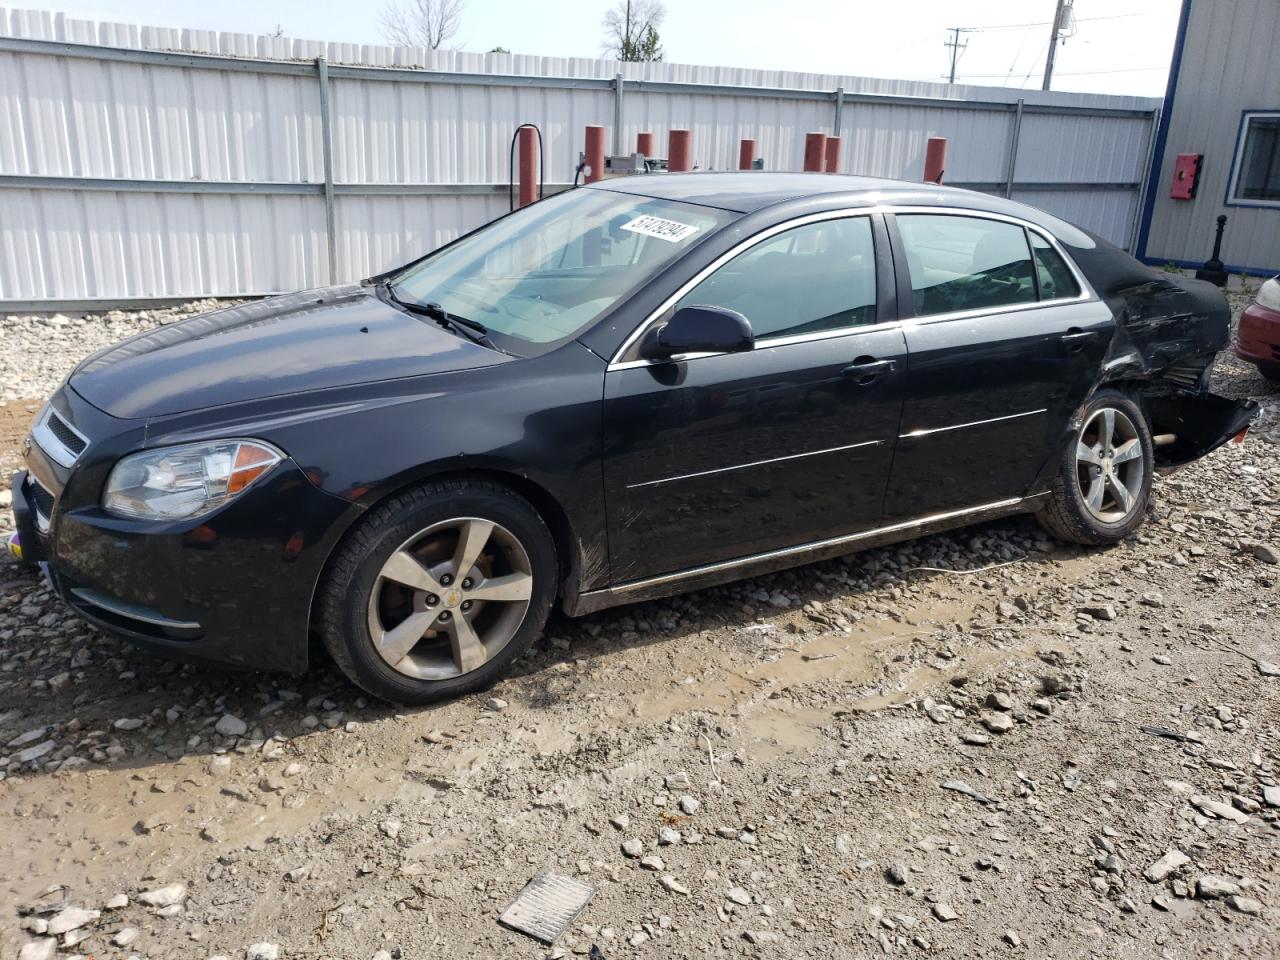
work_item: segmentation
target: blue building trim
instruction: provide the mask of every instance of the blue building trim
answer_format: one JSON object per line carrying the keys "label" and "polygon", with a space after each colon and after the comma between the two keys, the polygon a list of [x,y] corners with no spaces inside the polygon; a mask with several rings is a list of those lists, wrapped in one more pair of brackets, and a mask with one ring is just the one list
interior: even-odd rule
{"label": "blue building trim", "polygon": [[1147,245],[1157,195],[1162,186],[1159,180],[1175,103],[1176,93],[1185,45],[1193,0],[1183,0],[1162,112],[1152,156],[1151,166],[1147,179],[1147,191],[1144,198],[1138,238],[1135,248],[1136,257],[1146,263],[1154,263],[1147,255]]}

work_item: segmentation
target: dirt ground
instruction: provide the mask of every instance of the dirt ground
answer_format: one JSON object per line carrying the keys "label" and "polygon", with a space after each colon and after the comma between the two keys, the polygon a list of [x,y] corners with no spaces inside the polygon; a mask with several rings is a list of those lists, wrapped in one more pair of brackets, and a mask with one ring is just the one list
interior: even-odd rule
{"label": "dirt ground", "polygon": [[[1256,373],[1224,355],[1216,374],[1221,392],[1260,399],[1266,408],[1251,437],[1156,483],[1153,516],[1133,539],[1105,551],[1054,543],[1030,518],[1005,521],[575,621],[558,617],[511,677],[486,693],[433,708],[401,712],[368,701],[323,663],[303,678],[227,672],[162,662],[80,624],[34,575],[0,559],[0,949],[0,955],[32,957],[57,933],[58,956],[290,958],[791,957],[1274,958],[1280,953],[1280,398]],[[580,877],[597,893],[553,948],[498,925],[498,914],[540,869]],[[35,400],[0,406],[0,466],[11,467]]]}

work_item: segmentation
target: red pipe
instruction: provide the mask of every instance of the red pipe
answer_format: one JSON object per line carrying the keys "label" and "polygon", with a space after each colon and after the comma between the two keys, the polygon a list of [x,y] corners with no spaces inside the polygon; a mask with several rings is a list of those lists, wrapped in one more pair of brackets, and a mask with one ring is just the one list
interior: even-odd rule
{"label": "red pipe", "polygon": [[691,135],[688,129],[671,129],[669,133],[668,164],[668,172],[682,172],[691,170]]}
{"label": "red pipe", "polygon": [[585,151],[586,167],[584,171],[584,183],[590,183],[598,181],[604,178],[605,152],[605,127],[588,125],[585,132]]}
{"label": "red pipe", "polygon": [[924,182],[942,183],[946,163],[947,145],[947,139],[939,137],[929,137],[927,144],[924,174]]}
{"label": "red pipe", "polygon": [[653,134],[649,132],[642,132],[637,134],[637,140],[636,151],[641,154],[647,159],[651,159],[654,157]]}
{"label": "red pipe", "polygon": [[812,172],[822,172],[825,165],[825,147],[826,135],[819,132],[807,134],[805,140],[803,171]]}
{"label": "red pipe", "polygon": [[756,155],[756,141],[753,139],[743,139],[740,141],[739,170],[750,170]]}
{"label": "red pipe", "polygon": [[536,131],[533,127],[521,127],[518,133],[519,163],[518,169],[519,181],[519,207],[526,206],[536,201],[537,195]]}
{"label": "red pipe", "polygon": [[836,136],[831,136],[826,139],[825,146],[825,161],[824,168],[826,173],[838,173],[840,168],[842,139]]}

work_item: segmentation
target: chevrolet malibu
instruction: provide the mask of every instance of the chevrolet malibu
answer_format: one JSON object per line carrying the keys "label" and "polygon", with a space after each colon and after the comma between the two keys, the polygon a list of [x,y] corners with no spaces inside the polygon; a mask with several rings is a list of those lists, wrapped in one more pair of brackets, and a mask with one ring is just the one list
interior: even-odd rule
{"label": "chevrolet malibu", "polygon": [[1229,310],[1215,287],[1158,274],[1092,234],[1019,203],[946,187],[848,176],[749,173],[633,176],[563,193],[502,218],[414,262],[363,282],[266,299],[146,332],[85,359],[36,418],[13,489],[20,556],[44,568],[64,599],[89,622],[164,652],[257,668],[299,671],[322,649],[364,690],[399,703],[428,703],[488,685],[532,643],[556,602],[570,616],[689,590],[1001,516],[1029,512],[1065,541],[1103,545],[1129,536],[1144,518],[1154,473],[1200,457],[1246,429],[1255,409],[1208,393],[1208,369],[1227,338]]}

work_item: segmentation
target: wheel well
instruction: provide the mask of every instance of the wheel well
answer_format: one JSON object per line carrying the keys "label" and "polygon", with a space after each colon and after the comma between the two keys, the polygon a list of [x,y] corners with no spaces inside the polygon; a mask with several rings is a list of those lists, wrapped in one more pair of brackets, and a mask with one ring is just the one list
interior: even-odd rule
{"label": "wheel well", "polygon": [[506,486],[526,499],[538,514],[551,532],[557,555],[558,571],[557,597],[562,598],[568,594],[577,592],[579,568],[577,541],[568,517],[555,497],[543,487],[523,476],[498,470],[470,469],[466,470],[449,470],[417,477],[397,487],[387,489],[375,500],[365,504],[366,510],[342,534],[332,546],[313,589],[310,607],[310,625],[314,633],[321,585],[328,576],[331,562],[351,533],[359,524],[363,515],[388,500],[421,483],[438,480],[481,480]]}

